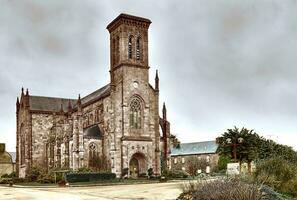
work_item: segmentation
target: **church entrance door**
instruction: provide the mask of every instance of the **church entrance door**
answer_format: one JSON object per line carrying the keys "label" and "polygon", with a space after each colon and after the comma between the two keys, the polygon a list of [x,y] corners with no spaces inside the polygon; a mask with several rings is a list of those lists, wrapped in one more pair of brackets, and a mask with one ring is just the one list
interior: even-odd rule
{"label": "church entrance door", "polygon": [[129,165],[130,173],[130,177],[133,178],[137,178],[139,174],[139,165],[138,161],[135,157],[131,159],[130,162],[130,167]]}
{"label": "church entrance door", "polygon": [[129,164],[129,174],[131,178],[138,178],[140,173],[141,174],[146,173],[147,169],[146,159],[145,158],[144,154],[140,153],[135,153],[131,158]]}

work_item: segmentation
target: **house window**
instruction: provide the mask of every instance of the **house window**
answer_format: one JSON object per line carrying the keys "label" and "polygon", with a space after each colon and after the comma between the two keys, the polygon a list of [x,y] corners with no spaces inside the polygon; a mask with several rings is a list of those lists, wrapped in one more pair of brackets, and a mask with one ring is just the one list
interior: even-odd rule
{"label": "house window", "polygon": [[210,156],[207,156],[206,159],[207,162],[210,162]]}
{"label": "house window", "polygon": [[178,162],[177,158],[174,158],[174,164],[177,164],[177,160]]}
{"label": "house window", "polygon": [[133,98],[130,104],[130,127],[136,129],[140,129],[141,127],[141,104],[140,99],[136,98]]}
{"label": "house window", "polygon": [[185,158],[183,156],[181,161],[183,162],[181,163],[185,163]]}

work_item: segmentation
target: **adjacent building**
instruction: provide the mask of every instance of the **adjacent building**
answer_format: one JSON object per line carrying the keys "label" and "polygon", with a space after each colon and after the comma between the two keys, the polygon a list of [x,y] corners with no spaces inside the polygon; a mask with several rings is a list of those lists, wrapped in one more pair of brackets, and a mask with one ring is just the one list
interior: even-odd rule
{"label": "adjacent building", "polygon": [[5,174],[10,174],[15,171],[15,164],[14,155],[16,154],[12,153],[6,152],[5,145],[4,143],[0,143],[0,177]]}
{"label": "adjacent building", "polygon": [[180,170],[189,171],[189,166],[194,159],[196,159],[198,163],[198,161],[203,162],[202,167],[199,172],[209,173],[213,171],[216,167],[218,163],[218,159],[219,157],[217,153],[216,153],[218,146],[215,141],[205,141],[205,142],[183,143],[180,144],[180,148],[175,148],[171,149],[171,169],[174,170]]}
{"label": "adjacent building", "polygon": [[107,26],[110,36],[110,82],[104,86],[90,94],[81,98],[79,94],[78,99],[48,97],[31,95],[28,90],[22,90],[16,104],[16,129],[17,141],[16,152],[17,172],[20,177],[24,177],[32,167],[38,166],[47,170],[56,169],[77,169],[83,167],[108,170],[115,173],[119,178],[126,170],[130,176],[138,176],[138,174],[146,173],[149,168],[153,168],[154,174],[160,174],[160,159],[161,151],[164,152],[166,163],[169,163],[169,156],[170,146],[169,142],[170,134],[169,123],[166,118],[166,108],[164,104],[162,117],[159,116],[159,79],[157,71],[156,73],[154,87],[149,82],[148,30],[151,23],[149,19],[125,14],[121,14]]}

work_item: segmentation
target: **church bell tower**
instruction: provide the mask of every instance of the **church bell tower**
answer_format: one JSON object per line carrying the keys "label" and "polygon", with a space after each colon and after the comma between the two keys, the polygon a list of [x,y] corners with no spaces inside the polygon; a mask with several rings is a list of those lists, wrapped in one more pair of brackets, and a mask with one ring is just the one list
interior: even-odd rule
{"label": "church bell tower", "polygon": [[151,23],[150,19],[125,14],[121,14],[111,22],[107,27],[110,34],[110,75],[111,79],[110,86],[110,96],[111,108],[109,111],[113,117],[110,124],[111,128],[110,136],[112,141],[110,154],[112,159],[114,158],[114,163],[112,171],[121,177],[123,169],[129,169],[129,176],[133,177],[135,174],[144,173],[150,168],[153,168],[155,173],[159,174],[160,170],[160,154],[159,150],[160,136],[159,129],[158,98],[159,88],[153,88],[149,83],[148,41],[148,29]]}
{"label": "church bell tower", "polygon": [[120,14],[117,18],[112,21],[107,27],[110,34],[110,59],[111,67],[110,65],[111,81],[112,86],[117,81],[116,72],[119,69],[124,66],[129,67],[139,68],[148,70],[148,29],[151,23],[152,22],[148,19],[143,18],[125,14]]}

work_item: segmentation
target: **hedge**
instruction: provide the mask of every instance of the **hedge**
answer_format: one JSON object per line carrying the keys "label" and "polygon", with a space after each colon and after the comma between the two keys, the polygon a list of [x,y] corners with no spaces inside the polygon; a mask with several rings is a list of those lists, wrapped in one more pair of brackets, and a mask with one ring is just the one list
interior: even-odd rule
{"label": "hedge", "polygon": [[70,173],[65,175],[66,180],[71,183],[76,182],[92,182],[105,180],[109,180],[114,179],[116,178],[116,174],[108,172],[102,172],[100,173]]}

